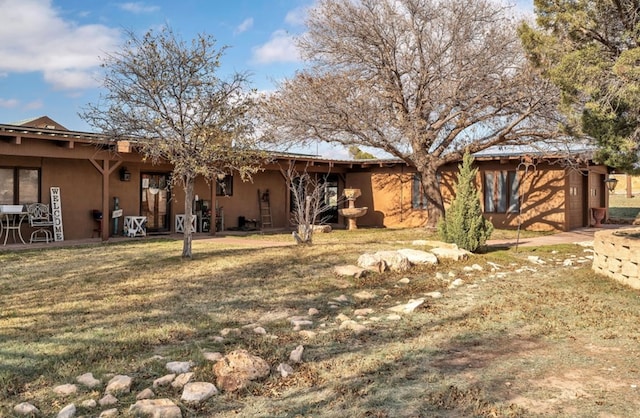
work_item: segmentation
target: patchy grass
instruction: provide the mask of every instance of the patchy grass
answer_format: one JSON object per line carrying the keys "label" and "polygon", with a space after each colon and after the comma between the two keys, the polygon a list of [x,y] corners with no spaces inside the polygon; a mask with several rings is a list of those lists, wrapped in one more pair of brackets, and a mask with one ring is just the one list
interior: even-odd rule
{"label": "patchy grass", "polygon": [[[445,262],[435,267],[418,267],[409,272],[376,274],[356,280],[337,277],[331,272],[334,265],[354,262],[365,251],[405,247],[408,241],[430,238],[423,230],[391,230],[379,229],[316,234],[313,247],[262,247],[254,245],[257,240],[277,240],[285,237],[265,236],[225,248],[213,240],[194,241],[194,261],[181,261],[181,241],[147,240],[104,245],[0,253],[0,416],[13,416],[12,407],[23,400],[35,404],[45,416],[54,416],[65,404],[103,396],[85,389],[65,400],[53,395],[52,386],[75,382],[75,377],[88,371],[104,381],[110,373],[131,375],[134,380],[132,394],[118,398],[122,417],[137,394],[165,373],[164,362],[172,360],[193,360],[197,379],[215,382],[211,365],[202,357],[203,350],[225,353],[241,347],[267,360],[275,368],[299,344],[305,344],[304,363],[295,367],[295,374],[283,380],[276,373],[236,394],[223,393],[197,408],[180,403],[178,390],[160,389],[156,396],[173,398],[182,408],[184,417],[221,416],[335,417],[502,416],[633,416],[640,407],[638,355],[640,294],[594,274],[583,249],[575,245],[490,251],[462,263]],[[419,309],[397,321],[388,320],[388,308],[437,290],[445,297],[427,300]],[[321,312],[314,319],[315,338],[307,340],[292,328],[287,317],[306,314],[312,306]],[[338,328],[341,313],[366,325],[368,330],[358,335]],[[355,318],[353,310],[371,307],[375,312],[367,318]],[[225,328],[240,328],[219,343],[214,339]],[[345,294],[349,299],[333,310],[327,302]],[[255,335],[247,324],[261,324],[269,336]],[[364,301],[353,296],[363,290],[377,296]],[[457,277],[466,283],[454,290],[447,287]],[[78,415],[99,415],[99,410],[79,409]],[[538,255],[546,264],[532,264],[526,257]],[[475,263],[483,267],[483,271],[463,271]],[[562,265],[567,258],[575,261],[573,266]],[[398,284],[404,276],[410,279],[409,284]],[[153,360],[156,353],[165,357],[164,361]],[[500,264],[494,272],[488,262]]]}

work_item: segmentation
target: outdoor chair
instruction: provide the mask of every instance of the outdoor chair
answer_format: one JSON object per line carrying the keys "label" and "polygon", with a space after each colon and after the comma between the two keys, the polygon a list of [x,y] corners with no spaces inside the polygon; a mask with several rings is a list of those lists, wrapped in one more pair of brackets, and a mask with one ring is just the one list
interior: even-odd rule
{"label": "outdoor chair", "polygon": [[29,224],[32,228],[36,228],[36,230],[32,232],[30,239],[30,243],[37,242],[44,242],[48,243],[53,240],[52,230],[54,225],[48,204],[39,203],[27,204],[27,208]]}

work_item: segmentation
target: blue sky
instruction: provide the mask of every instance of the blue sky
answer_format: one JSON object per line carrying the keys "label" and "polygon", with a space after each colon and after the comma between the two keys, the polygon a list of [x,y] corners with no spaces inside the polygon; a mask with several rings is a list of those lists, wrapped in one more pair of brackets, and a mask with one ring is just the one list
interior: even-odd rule
{"label": "blue sky", "polygon": [[[314,4],[314,0],[147,0],[143,1],[43,0],[0,0],[0,16],[4,17],[0,29],[0,123],[9,123],[45,115],[72,130],[87,131],[92,130],[78,115],[79,110],[88,103],[96,101],[99,95],[99,70],[100,58],[105,52],[115,50],[124,40],[123,30],[131,30],[142,35],[147,30],[167,24],[186,41],[203,32],[216,38],[219,46],[229,46],[223,58],[221,72],[246,71],[250,73],[253,87],[262,90],[274,90],[276,80],[291,76],[296,69],[303,67],[293,43],[293,36],[304,32],[305,10]],[[518,8],[524,11],[531,11],[533,0],[518,0]],[[346,153],[328,149],[322,152],[325,156],[346,157]]]}

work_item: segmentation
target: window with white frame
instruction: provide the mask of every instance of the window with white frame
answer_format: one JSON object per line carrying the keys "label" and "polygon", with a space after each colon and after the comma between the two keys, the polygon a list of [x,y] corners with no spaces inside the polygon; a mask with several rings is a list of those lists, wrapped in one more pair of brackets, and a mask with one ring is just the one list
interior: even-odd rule
{"label": "window with white frame", "polygon": [[485,213],[514,213],[520,211],[520,203],[519,188],[520,182],[516,171],[484,171],[484,209]]}

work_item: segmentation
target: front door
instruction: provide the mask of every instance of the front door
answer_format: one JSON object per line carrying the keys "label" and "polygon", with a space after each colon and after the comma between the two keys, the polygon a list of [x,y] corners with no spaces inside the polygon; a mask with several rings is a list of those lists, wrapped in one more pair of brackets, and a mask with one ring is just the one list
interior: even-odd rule
{"label": "front door", "polygon": [[338,223],[338,175],[325,175],[323,187],[324,187],[324,195],[323,197],[325,206],[327,209],[322,215],[325,219],[326,223]]}
{"label": "front door", "polygon": [[170,198],[169,183],[169,173],[141,173],[141,215],[147,217],[146,229],[148,233],[156,233],[167,232],[171,229],[169,221],[170,217],[168,202]]}

